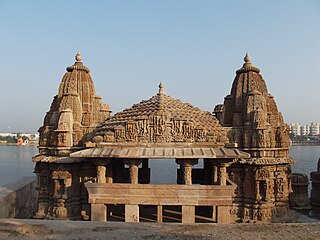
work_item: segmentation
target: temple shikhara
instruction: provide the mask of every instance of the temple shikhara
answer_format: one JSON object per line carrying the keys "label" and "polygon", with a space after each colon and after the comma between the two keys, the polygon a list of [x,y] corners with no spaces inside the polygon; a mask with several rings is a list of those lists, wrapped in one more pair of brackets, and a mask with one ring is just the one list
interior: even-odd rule
{"label": "temple shikhara", "polygon": [[[249,54],[245,56],[243,65],[236,73],[230,94],[225,97],[223,104],[216,105],[212,114],[167,95],[161,82],[155,95],[113,115],[109,107],[96,93],[89,69],[83,65],[80,53],[78,53],[74,65],[67,67],[67,71],[61,81],[57,95],[55,96],[40,128],[39,154],[32,159],[36,164],[35,171],[37,175],[39,197],[36,218],[136,222],[143,221],[166,222],[175,221],[184,223],[207,222],[225,223],[253,221],[271,221],[286,215],[291,189],[291,165],[295,161],[289,157],[289,132],[273,97],[268,91],[259,69],[252,64]],[[174,159],[176,164],[176,184],[150,184],[151,170],[148,163],[154,159],[162,159],[164,164],[170,159]],[[201,161],[201,168],[194,167]]]}

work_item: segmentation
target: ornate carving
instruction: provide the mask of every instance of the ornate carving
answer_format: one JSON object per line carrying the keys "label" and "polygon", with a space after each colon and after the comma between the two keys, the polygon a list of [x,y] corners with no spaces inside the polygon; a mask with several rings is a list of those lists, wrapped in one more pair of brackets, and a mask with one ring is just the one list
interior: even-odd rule
{"label": "ornate carving", "polygon": [[[95,92],[93,82],[89,74],[90,70],[84,66],[81,61],[77,61],[73,66],[67,68],[67,72],[63,77],[60,84],[58,94],[54,98],[49,111],[45,116],[44,125],[39,129],[40,135],[40,152],[48,154],[52,152],[58,155],[64,155],[70,152],[70,150],[73,146],[84,145],[88,135],[92,134],[94,127],[106,117],[110,115],[110,110],[107,106],[102,104],[101,99],[95,95]],[[71,113],[64,113],[65,109],[70,109]],[[100,121],[93,121],[96,119]]]}
{"label": "ornate carving", "polygon": [[137,131],[136,122],[134,121],[128,121],[126,125],[126,140],[129,141],[137,141]]}
{"label": "ornate carving", "polygon": [[115,138],[117,142],[122,142],[126,140],[125,128],[122,126],[117,126],[114,128],[115,134]]}
{"label": "ornate carving", "polygon": [[[104,136],[104,141],[111,143],[110,139],[107,141],[105,135],[110,131],[115,133],[115,138],[114,142],[129,142],[152,143],[173,143],[177,142],[182,143],[195,143],[210,142],[211,144],[224,145],[228,140],[226,135],[227,131],[223,129],[216,118],[208,112],[204,112],[188,103],[184,103],[165,94],[163,90],[163,83],[159,92],[148,100],[144,100],[123,111],[116,114],[105,121],[97,130],[96,135]],[[120,131],[119,126],[125,126],[125,129]]]}
{"label": "ornate carving", "polygon": [[196,142],[203,142],[207,141],[206,131],[205,128],[204,128],[200,126],[198,126],[194,131],[194,138]]}
{"label": "ornate carving", "polygon": [[270,178],[270,174],[268,170],[266,169],[258,169],[256,172],[256,180],[266,180]]}

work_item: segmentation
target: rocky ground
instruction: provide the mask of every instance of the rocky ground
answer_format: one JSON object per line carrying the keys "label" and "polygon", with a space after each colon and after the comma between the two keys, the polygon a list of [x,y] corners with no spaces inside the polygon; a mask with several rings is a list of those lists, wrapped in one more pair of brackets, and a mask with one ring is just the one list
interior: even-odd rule
{"label": "rocky ground", "polygon": [[165,224],[148,223],[100,222],[78,221],[35,220],[27,219],[0,219],[0,240],[4,239],[47,240],[77,240],[83,239],[87,240],[118,239],[139,239],[143,240],[164,239],[174,240],[191,239],[224,239],[237,240],[246,239],[263,240],[316,239],[320,239],[320,212],[313,210],[296,211],[290,210],[286,218],[281,220],[287,222],[271,223],[250,223],[224,224],[198,224],[190,225],[175,223],[163,223]]}
{"label": "rocky ground", "polygon": [[279,239],[283,240],[292,239],[320,239],[320,223],[316,222],[310,223],[270,223],[266,224],[256,223],[248,223],[224,225],[222,224],[207,224],[187,225],[177,224],[133,223],[135,224],[108,222],[109,223],[93,222],[61,221],[44,220],[0,219],[0,239],[4,239],[53,240],[62,239],[66,240],[77,239],[86,239],[90,240],[101,239],[140,239],[144,240],[151,239],[168,239],[172,240],[181,239],[228,239],[235,240],[248,239],[263,240],[270,239],[274,240]]}

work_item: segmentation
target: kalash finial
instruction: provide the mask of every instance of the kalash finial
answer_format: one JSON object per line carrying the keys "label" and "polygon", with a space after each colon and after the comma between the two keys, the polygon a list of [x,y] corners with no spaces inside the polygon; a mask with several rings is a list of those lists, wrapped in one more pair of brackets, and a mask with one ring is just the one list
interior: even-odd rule
{"label": "kalash finial", "polygon": [[244,58],[244,62],[245,62],[243,65],[243,67],[253,66],[251,61],[251,57],[249,53],[247,52]]}
{"label": "kalash finial", "polygon": [[159,94],[165,94],[164,89],[164,84],[161,82],[160,81],[159,88]]}
{"label": "kalash finial", "polygon": [[78,51],[75,57],[75,60],[78,62],[82,62],[82,57],[80,51]]}
{"label": "kalash finial", "polygon": [[250,64],[252,64],[251,59],[251,57],[249,53],[247,52],[245,57],[244,58],[245,63]]}

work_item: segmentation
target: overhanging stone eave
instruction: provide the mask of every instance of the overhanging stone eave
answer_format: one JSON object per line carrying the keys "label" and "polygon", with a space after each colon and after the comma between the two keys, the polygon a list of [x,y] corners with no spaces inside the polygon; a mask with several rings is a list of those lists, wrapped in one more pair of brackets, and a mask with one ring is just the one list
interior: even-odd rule
{"label": "overhanging stone eave", "polygon": [[250,154],[240,151],[236,149],[220,147],[181,147],[177,148],[173,147],[103,147],[101,148],[92,148],[72,153],[70,155],[71,158],[104,158],[143,159],[147,158],[152,159],[174,159],[193,158],[218,159],[245,159],[250,158]]}

